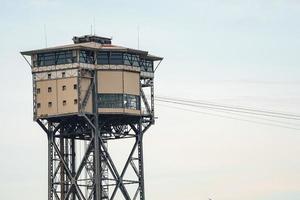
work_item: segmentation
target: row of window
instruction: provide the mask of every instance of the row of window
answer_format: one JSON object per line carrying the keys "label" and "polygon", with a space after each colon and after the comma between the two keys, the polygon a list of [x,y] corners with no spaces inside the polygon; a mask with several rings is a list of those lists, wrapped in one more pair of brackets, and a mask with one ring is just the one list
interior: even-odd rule
{"label": "row of window", "polygon": [[[136,95],[122,94],[98,94],[98,107],[101,108],[122,108],[131,109],[140,110],[140,96]],[[63,107],[67,105],[67,101],[63,99],[62,103]],[[48,102],[48,108],[51,108],[52,106],[52,102]],[[78,104],[78,100],[76,99],[74,99],[73,104]],[[37,103],[37,108],[41,108],[41,103]]]}
{"label": "row of window", "polygon": [[[67,89],[66,85],[63,85],[62,87],[62,91],[68,90]],[[39,88],[37,88],[36,93],[39,94],[41,93],[41,89]],[[52,87],[48,87],[48,93],[51,93],[52,91]],[[78,89],[77,88],[77,84],[74,84],[73,87],[74,90]]]}
{"label": "row of window", "polygon": [[[77,57],[70,51],[64,51],[49,53],[42,53],[37,55],[37,60],[34,64],[34,66],[45,66],[63,64],[74,63],[78,62],[83,63],[95,64],[95,58],[94,51],[84,50],[79,50],[79,61],[77,61]],[[146,71],[153,71],[153,61],[145,59],[141,57],[137,54],[124,53],[120,52],[97,52],[96,57],[97,63],[100,64],[127,65],[138,67],[141,67],[141,70]]]}
{"label": "row of window", "polygon": [[153,71],[153,61],[142,58],[139,55],[135,54],[124,53],[114,52],[97,52],[97,63],[100,64],[114,64],[116,65],[121,64],[138,67],[141,67],[141,70],[146,71]]}
{"label": "row of window", "polygon": [[98,94],[98,107],[101,108],[123,108],[140,110],[140,96],[136,95],[124,94]]}
{"label": "row of window", "polygon": [[59,51],[61,52],[44,53],[38,54],[36,62],[33,63],[35,67],[36,66],[44,66],[55,65],[72,63],[76,62],[76,55],[73,56],[72,51]]}
{"label": "row of window", "polygon": [[[63,100],[62,103],[63,106],[66,106],[67,105],[67,101],[65,100]],[[51,108],[52,106],[52,102],[48,102],[48,108]],[[76,99],[74,99],[73,104],[77,104],[78,102],[78,100]],[[37,108],[40,108],[41,107],[41,103],[37,103]]]}

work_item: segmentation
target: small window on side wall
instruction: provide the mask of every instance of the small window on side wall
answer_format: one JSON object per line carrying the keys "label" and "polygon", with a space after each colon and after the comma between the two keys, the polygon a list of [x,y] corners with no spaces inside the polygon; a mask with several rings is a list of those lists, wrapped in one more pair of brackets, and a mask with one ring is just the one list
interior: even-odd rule
{"label": "small window on side wall", "polygon": [[40,108],[41,106],[41,104],[39,103],[37,103],[37,108]]}
{"label": "small window on side wall", "polygon": [[77,88],[77,84],[74,84],[73,87],[74,90],[78,89]]}
{"label": "small window on side wall", "polygon": [[40,94],[40,88],[37,88],[36,93],[39,94]]}
{"label": "small window on side wall", "polygon": [[48,73],[48,79],[51,79],[51,73]]}
{"label": "small window on side wall", "polygon": [[63,91],[67,90],[66,89],[66,85],[63,85],[62,88]]}
{"label": "small window on side wall", "polygon": [[77,99],[74,99],[74,104],[77,104],[78,103]]}
{"label": "small window on side wall", "polygon": [[52,88],[50,87],[48,87],[48,93],[51,93],[52,92]]}
{"label": "small window on side wall", "polygon": [[62,78],[65,78],[66,73],[64,72],[62,72]]}
{"label": "small window on side wall", "polygon": [[63,100],[63,106],[66,106],[67,105],[67,101],[65,100]]}
{"label": "small window on side wall", "polygon": [[49,108],[52,107],[52,102],[48,102],[48,106]]}

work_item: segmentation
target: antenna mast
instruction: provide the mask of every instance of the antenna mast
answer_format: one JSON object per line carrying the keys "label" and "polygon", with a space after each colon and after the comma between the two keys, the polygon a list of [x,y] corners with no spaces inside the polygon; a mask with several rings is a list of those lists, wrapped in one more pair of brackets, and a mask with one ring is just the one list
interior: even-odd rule
{"label": "antenna mast", "polygon": [[45,44],[46,49],[47,47],[47,37],[46,24],[44,24],[44,34]]}
{"label": "antenna mast", "polygon": [[140,30],[139,26],[138,24],[137,31],[137,38],[138,50],[140,45],[139,42],[139,36],[140,32],[139,28]]}

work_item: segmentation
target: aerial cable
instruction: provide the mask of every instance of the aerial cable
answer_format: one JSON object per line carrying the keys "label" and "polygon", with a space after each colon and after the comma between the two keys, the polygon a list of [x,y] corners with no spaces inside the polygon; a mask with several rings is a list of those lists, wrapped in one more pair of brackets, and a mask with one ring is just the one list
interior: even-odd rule
{"label": "aerial cable", "polygon": [[[212,112],[222,113],[230,115],[238,116],[242,117],[258,119],[259,120],[271,122],[276,123],[287,125],[296,126],[296,127],[300,126],[300,124],[294,123],[289,123],[288,121],[284,120],[283,121],[279,120],[275,120],[264,117],[255,116],[247,114],[242,114],[228,111],[224,111],[214,110]],[[166,105],[164,104],[159,104],[162,105]],[[193,110],[196,111],[198,110]]]}
{"label": "aerial cable", "polygon": [[218,107],[204,105],[202,104],[196,105],[192,103],[178,102],[180,101],[167,100],[156,98],[156,102],[157,101],[168,103],[171,103],[181,105],[190,106],[200,108],[204,108],[214,110],[221,110],[225,111],[241,113],[248,114],[263,116],[277,118],[287,119],[292,120],[300,120],[300,118],[294,117],[284,116],[272,114],[262,113],[246,111],[243,110],[233,109]]}
{"label": "aerial cable", "polygon": [[182,108],[174,106],[159,104],[156,105],[160,106],[167,107],[184,111],[186,111],[201,114],[210,115],[224,118],[237,120],[242,121],[244,121],[259,124],[271,126],[274,126],[284,128],[295,130],[300,130],[299,128],[287,126],[276,124],[263,122],[252,120],[245,119],[239,118],[237,118],[229,116],[218,114],[211,113],[199,111],[197,111],[189,109]]}
{"label": "aerial cable", "polygon": [[219,104],[211,102],[203,101],[198,101],[192,100],[182,99],[167,97],[159,97],[159,96],[155,98],[157,98],[166,100],[170,100],[183,102],[188,103],[198,104],[210,106],[214,106],[219,107],[233,109],[237,109],[254,112],[265,113],[275,115],[280,115],[292,117],[299,118],[300,120],[300,115],[288,113],[286,113],[275,111],[261,110],[257,109],[249,108],[238,106],[232,106]]}

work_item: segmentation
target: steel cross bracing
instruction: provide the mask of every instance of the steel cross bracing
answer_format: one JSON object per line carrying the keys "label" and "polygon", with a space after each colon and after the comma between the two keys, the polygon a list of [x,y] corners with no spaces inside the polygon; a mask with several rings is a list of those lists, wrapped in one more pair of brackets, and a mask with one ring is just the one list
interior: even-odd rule
{"label": "steel cross bracing", "polygon": [[[37,120],[38,124],[42,127],[47,134],[48,138],[48,162],[49,166],[48,173],[48,181],[49,185],[48,200],[62,200],[69,199],[73,200],[77,199],[81,200],[96,199],[114,199],[119,190],[125,199],[144,199],[144,182],[142,141],[143,135],[147,129],[151,126],[151,123],[142,123],[141,119],[135,123],[122,125],[123,127],[122,132],[115,133],[120,130],[113,125],[99,124],[98,135],[92,117],[84,116],[80,122],[72,123],[65,121],[55,123],[45,120]],[[107,148],[107,144],[108,140],[125,139],[133,138],[135,141],[131,148],[130,152],[122,170],[118,171],[114,161]],[[87,141],[87,147],[79,162],[76,156],[75,145]],[[124,178],[129,167],[133,170],[136,178],[128,179]],[[98,158],[100,162],[100,178],[96,181],[96,161]],[[130,194],[127,188],[130,185],[137,185],[134,193]],[[95,148],[95,140],[99,140],[98,148]],[[97,187],[100,192],[100,196],[96,193]],[[83,176],[86,172],[87,177]],[[100,151],[98,154],[97,149]]]}

